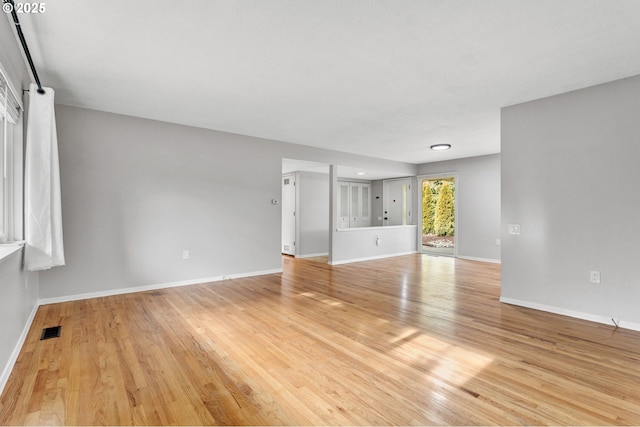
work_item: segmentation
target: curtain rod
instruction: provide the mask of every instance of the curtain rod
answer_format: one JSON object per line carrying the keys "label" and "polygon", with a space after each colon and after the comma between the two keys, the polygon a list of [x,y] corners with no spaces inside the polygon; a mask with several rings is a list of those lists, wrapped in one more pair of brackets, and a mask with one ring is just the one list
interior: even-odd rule
{"label": "curtain rod", "polygon": [[[42,87],[29,50],[23,33],[21,27],[15,8],[14,0],[3,0],[4,5],[8,4],[12,5],[11,6],[10,10],[17,32],[19,38],[27,60],[30,67],[36,83],[38,87],[37,92],[44,95],[45,91]],[[3,9],[6,13],[7,8],[3,7]]]}

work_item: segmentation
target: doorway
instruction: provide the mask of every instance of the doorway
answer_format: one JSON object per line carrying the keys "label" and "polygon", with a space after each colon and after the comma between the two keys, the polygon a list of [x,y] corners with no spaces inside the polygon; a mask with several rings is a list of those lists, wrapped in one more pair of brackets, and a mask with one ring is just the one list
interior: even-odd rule
{"label": "doorway", "polygon": [[456,177],[450,174],[449,176],[427,177],[422,178],[421,193],[421,209],[422,213],[421,226],[421,241],[422,253],[437,256],[446,256],[455,257],[457,253],[456,248],[456,227],[457,223],[456,212]]}
{"label": "doorway", "polygon": [[388,226],[405,225],[412,224],[411,178],[405,178],[401,179],[383,180],[383,204],[384,208],[383,225]]}

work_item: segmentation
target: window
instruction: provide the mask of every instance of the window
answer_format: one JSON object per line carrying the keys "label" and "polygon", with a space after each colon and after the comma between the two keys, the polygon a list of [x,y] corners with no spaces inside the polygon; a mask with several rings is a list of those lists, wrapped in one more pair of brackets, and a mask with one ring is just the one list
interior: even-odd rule
{"label": "window", "polygon": [[22,132],[14,127],[19,127],[21,123],[20,116],[21,105],[4,72],[0,66],[0,242],[10,241],[20,237],[21,233],[16,232],[15,221],[15,210],[21,207],[21,195],[18,201],[15,196],[14,187],[19,184],[15,178],[18,174],[14,167],[20,168],[22,163],[14,161],[17,155],[21,153],[22,144],[17,140],[21,139]]}
{"label": "window", "polygon": [[5,163],[7,155],[7,151],[6,140],[7,140],[6,131],[8,127],[5,123],[4,114],[0,118],[0,125],[2,130],[0,133],[0,242],[8,240],[8,214],[7,210],[8,206],[7,187],[8,187],[7,166]]}

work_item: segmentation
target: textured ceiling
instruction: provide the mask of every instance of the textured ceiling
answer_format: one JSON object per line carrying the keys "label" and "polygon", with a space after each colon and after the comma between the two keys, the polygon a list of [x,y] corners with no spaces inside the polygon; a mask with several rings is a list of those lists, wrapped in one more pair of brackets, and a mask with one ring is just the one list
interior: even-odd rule
{"label": "textured ceiling", "polygon": [[[45,14],[19,16],[43,84],[54,88],[59,103],[415,163],[500,152],[499,108],[640,73],[640,1],[595,0],[416,0],[205,0],[57,0],[47,2]],[[453,150],[434,153],[427,148],[434,143],[452,143]]]}

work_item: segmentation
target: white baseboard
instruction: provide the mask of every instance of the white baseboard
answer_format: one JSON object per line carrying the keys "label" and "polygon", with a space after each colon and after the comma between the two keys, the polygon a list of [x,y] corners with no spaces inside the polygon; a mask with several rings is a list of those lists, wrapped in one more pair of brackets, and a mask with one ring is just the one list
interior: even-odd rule
{"label": "white baseboard", "polygon": [[4,368],[1,376],[0,377],[0,396],[4,390],[4,389],[15,364],[22,348],[34,319],[38,309],[39,304],[35,304],[26,322],[22,332],[7,363]]}
{"label": "white baseboard", "polygon": [[466,260],[477,261],[490,263],[501,264],[501,260],[496,259],[482,258],[478,257],[464,256],[459,255],[456,257],[462,259]]}
{"label": "white baseboard", "polygon": [[376,256],[360,258],[344,260],[334,261],[329,262],[330,265],[337,265],[357,262],[375,260],[380,259],[400,256],[414,254],[419,253],[416,251],[410,251],[408,252],[395,253],[389,254]]}
{"label": "white baseboard", "polygon": [[37,305],[44,305],[56,303],[73,301],[110,296],[147,291],[168,288],[192,285],[213,282],[218,282],[226,280],[241,278],[271,274],[282,273],[283,269],[276,269],[252,272],[226,275],[181,281],[156,284],[134,287],[122,288],[110,290],[88,293],[63,296],[59,297],[45,298],[39,300]]}
{"label": "white baseboard", "polygon": [[302,258],[300,259],[306,258],[319,257],[324,256],[328,256],[328,252],[325,252],[323,253],[308,254],[302,255],[297,255],[294,257],[298,258]]}
{"label": "white baseboard", "polygon": [[[616,327],[615,326],[610,317],[580,312],[547,305],[504,297],[500,297],[500,302],[508,304],[520,306],[566,316],[594,322],[608,325]],[[615,319],[619,327],[636,331],[640,331],[640,324],[619,319]]]}

